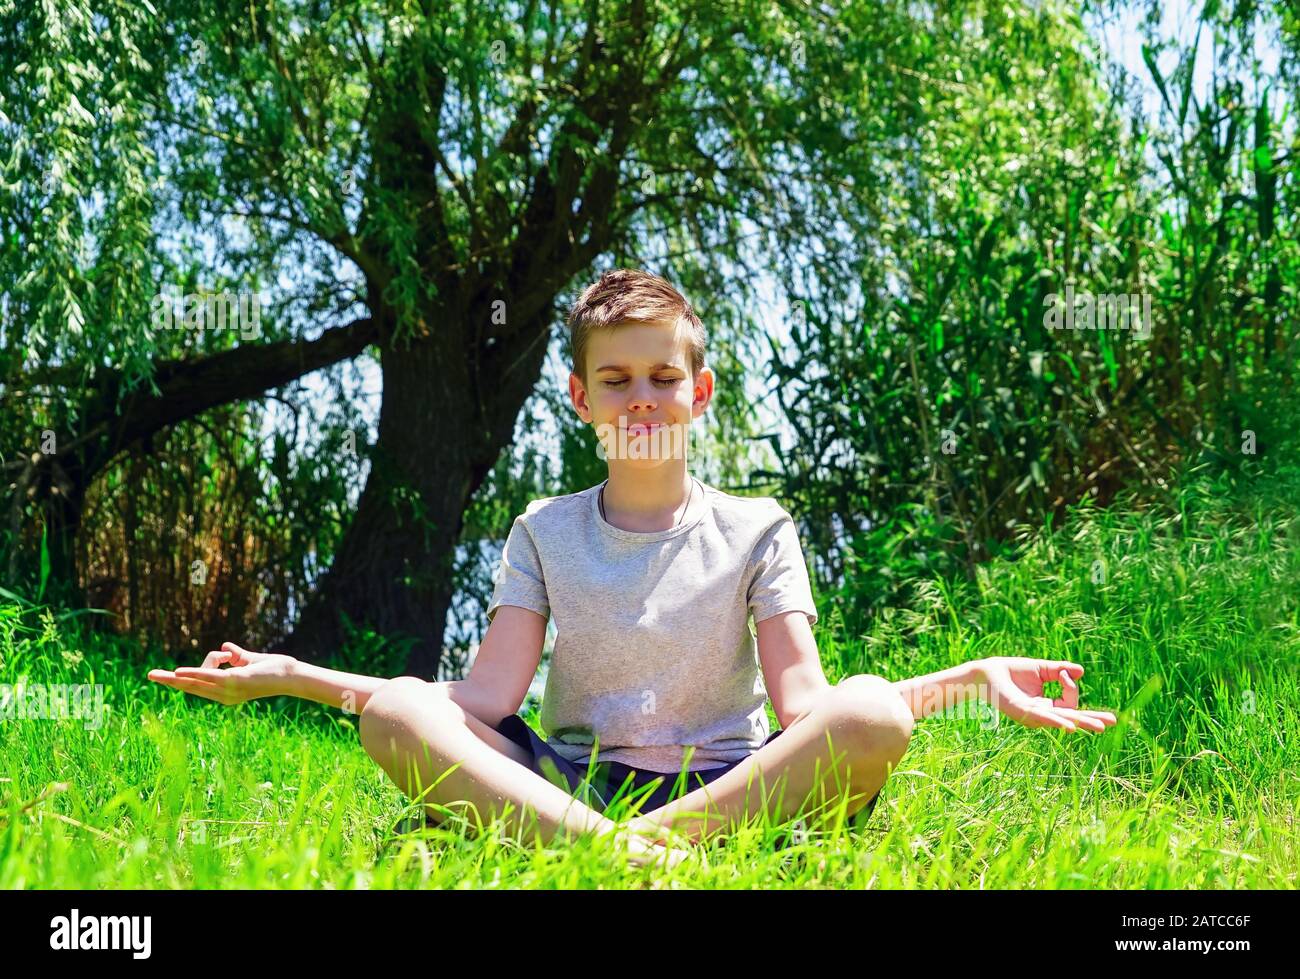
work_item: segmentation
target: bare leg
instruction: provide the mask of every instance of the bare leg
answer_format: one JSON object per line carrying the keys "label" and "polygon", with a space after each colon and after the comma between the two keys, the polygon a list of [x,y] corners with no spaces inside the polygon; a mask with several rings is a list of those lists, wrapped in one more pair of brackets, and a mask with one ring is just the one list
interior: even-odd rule
{"label": "bare leg", "polygon": [[[664,850],[600,814],[531,770],[529,754],[481,719],[469,714],[449,697],[444,686],[414,677],[397,677],[371,694],[360,716],[360,734],[363,747],[407,796],[421,801],[436,822],[441,815],[434,805],[450,806],[453,802],[468,803],[483,826],[500,813],[505,830],[512,835],[536,829],[546,841],[588,833],[612,833],[635,854],[663,855]],[[670,865],[682,856],[669,853]]]}
{"label": "bare leg", "polygon": [[887,679],[865,674],[845,678],[776,738],[720,778],[656,810],[628,821],[628,825],[666,842],[670,830],[695,842],[766,811],[782,821],[800,812],[809,814],[834,808],[848,799],[847,814],[858,812],[880,789],[905,752],[915,723],[910,709]]}

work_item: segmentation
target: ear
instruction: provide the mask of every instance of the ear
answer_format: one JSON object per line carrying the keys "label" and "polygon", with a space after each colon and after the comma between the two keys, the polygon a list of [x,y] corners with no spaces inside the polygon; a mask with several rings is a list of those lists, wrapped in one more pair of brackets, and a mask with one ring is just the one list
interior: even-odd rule
{"label": "ear", "polygon": [[589,404],[585,388],[581,380],[575,372],[571,372],[569,378],[569,392],[571,401],[583,422],[592,423],[592,411]]}
{"label": "ear", "polygon": [[693,380],[693,391],[692,418],[698,418],[705,411],[713,396],[715,379],[712,371],[705,366]]}

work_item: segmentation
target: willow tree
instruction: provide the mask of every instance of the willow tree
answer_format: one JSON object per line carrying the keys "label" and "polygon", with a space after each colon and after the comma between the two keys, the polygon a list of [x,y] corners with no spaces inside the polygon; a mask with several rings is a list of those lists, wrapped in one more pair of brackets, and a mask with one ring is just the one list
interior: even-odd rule
{"label": "willow tree", "polygon": [[[131,121],[155,152],[169,219],[191,232],[210,231],[229,282],[266,281],[299,263],[308,269],[278,299],[277,330],[305,337],[310,324],[378,348],[384,385],[371,467],[353,519],[287,647],[308,658],[336,648],[342,636],[341,616],[386,634],[417,639],[407,670],[429,675],[440,659],[453,556],[466,504],[510,442],[522,404],[535,387],[566,298],[602,265],[637,264],[665,274],[688,292],[732,351],[756,333],[751,311],[755,274],[769,269],[778,284],[792,281],[796,266],[846,277],[886,177],[872,170],[871,147],[907,130],[905,80],[895,76],[888,54],[896,38],[917,32],[906,5],[722,2],[688,10],[673,2],[162,4],[160,13],[170,29],[149,42],[163,63],[136,67],[138,73],[164,71],[166,84],[139,85],[139,117]],[[900,81],[862,112],[859,93],[869,76]],[[221,356],[260,353],[262,344],[241,343]]]}
{"label": "willow tree", "polygon": [[157,109],[189,74],[187,42],[145,6],[121,0],[98,4],[72,0],[56,5],[0,5],[0,478],[5,581],[18,579],[24,543],[40,542],[42,572],[73,598],[74,557],[88,489],[124,453],[150,447],[153,437],[219,406],[256,398],[312,371],[359,355],[378,335],[364,309],[341,322],[337,315],[291,316],[293,296],[281,296],[241,331],[197,331],[160,319],[158,299],[173,289],[185,293],[243,290],[245,303],[270,266],[220,246],[220,263],[192,253],[202,221],[175,180],[176,132]]}

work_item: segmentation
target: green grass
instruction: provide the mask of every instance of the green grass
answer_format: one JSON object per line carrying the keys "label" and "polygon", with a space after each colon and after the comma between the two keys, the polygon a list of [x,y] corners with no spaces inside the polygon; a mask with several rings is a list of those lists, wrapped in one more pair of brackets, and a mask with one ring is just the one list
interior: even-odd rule
{"label": "green grass", "polygon": [[1297,884],[1297,783],[1300,779],[1300,531],[1298,479],[1260,479],[1246,494],[1203,479],[1187,486],[1171,509],[1081,511],[1057,534],[1027,533],[1018,560],[992,563],[967,587],[925,583],[913,608],[881,616],[867,637],[846,637],[828,620],[817,625],[829,679],[864,671],[895,679],[994,654],[1070,659],[1084,664],[1083,707],[1115,710],[1121,722],[1100,736],[1026,729],[1004,719],[934,715],[917,724],[911,747],[868,821],[812,825],[804,843],[776,850],[773,842],[791,823],[753,826],[673,872],[632,869],[600,840],[548,846],[453,829],[403,831],[413,810],[361,749],[353,718],[311,703],[283,700],[226,707],[147,683],[149,663],[42,610],[0,605],[0,682],[104,684],[108,716],[96,731],[73,719],[0,721],[0,888],[600,887],[1291,888]]}

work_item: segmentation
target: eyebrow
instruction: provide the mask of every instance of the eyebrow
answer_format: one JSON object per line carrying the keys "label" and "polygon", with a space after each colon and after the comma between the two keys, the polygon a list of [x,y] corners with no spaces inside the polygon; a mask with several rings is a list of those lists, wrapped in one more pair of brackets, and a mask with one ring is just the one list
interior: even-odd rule
{"label": "eyebrow", "polygon": [[[611,371],[630,372],[631,368],[621,365],[606,365],[597,368],[596,373],[604,371]],[[684,369],[679,364],[665,363],[661,363],[650,369],[655,371],[665,369],[676,369],[680,370]]]}

